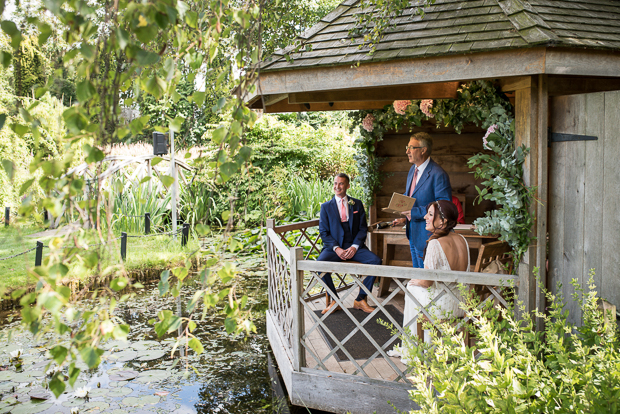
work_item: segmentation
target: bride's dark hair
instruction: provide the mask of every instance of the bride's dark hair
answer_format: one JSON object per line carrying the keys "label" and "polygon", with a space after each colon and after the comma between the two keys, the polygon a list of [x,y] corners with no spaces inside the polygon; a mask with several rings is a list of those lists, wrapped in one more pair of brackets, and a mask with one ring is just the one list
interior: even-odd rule
{"label": "bride's dark hair", "polygon": [[434,239],[438,239],[447,235],[453,230],[457,223],[458,217],[458,209],[451,201],[443,200],[439,200],[426,205],[427,213],[433,205],[435,212],[435,216],[439,215],[440,218],[445,221],[443,226],[435,229],[427,241],[424,253],[424,257],[426,256],[426,252],[429,242]]}

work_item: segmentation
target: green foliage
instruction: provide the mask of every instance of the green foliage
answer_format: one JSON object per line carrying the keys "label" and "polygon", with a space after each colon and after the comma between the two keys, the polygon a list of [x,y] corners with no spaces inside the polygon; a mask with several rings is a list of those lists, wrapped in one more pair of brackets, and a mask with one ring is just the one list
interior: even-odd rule
{"label": "green foliage", "polygon": [[[321,180],[317,179],[311,180],[306,180],[296,176],[286,183],[286,192],[288,203],[286,209],[288,216],[297,216],[302,215],[309,219],[318,218],[321,204],[329,200],[333,197],[333,179]],[[360,198],[362,190],[360,186],[353,182],[351,186],[347,192],[351,197]]]}
{"label": "green foliage", "polygon": [[620,336],[616,323],[616,315],[606,315],[600,310],[591,271],[588,293],[583,291],[575,279],[572,283],[578,292],[575,296],[583,311],[583,325],[577,328],[567,322],[568,311],[564,309],[563,297],[546,292],[548,304],[547,313],[537,313],[537,317],[544,320],[545,330],[536,333],[534,319],[527,313],[522,320],[517,322],[512,309],[471,310],[476,302],[470,302],[467,307],[473,319],[473,331],[478,341],[472,349],[464,344],[462,333],[456,333],[450,322],[440,325],[445,334],[439,337],[433,329],[432,348],[423,345],[410,347],[412,377],[415,387],[410,396],[420,407],[420,413],[484,413],[531,412],[542,413],[617,412],[620,406]]}
{"label": "green foliage", "polygon": [[38,87],[43,87],[46,83],[46,70],[45,68],[46,60],[39,48],[31,36],[23,39],[20,45],[15,51],[13,57],[14,71],[15,93],[18,96],[27,96],[32,97],[34,94],[34,89]]}
{"label": "green foliage", "polygon": [[[222,213],[230,211],[230,193],[235,196],[235,217],[240,225],[249,225],[257,223],[267,217],[282,219],[304,210],[289,209],[287,189],[294,178],[306,182],[331,180],[336,173],[344,172],[355,178],[356,172],[353,157],[352,139],[340,125],[344,116],[340,114],[325,113],[299,117],[295,116],[275,116],[265,115],[245,134],[246,144],[252,148],[250,160],[251,166],[224,184],[217,184],[213,190],[206,194],[206,189],[202,190],[203,198],[213,205],[209,213],[211,223],[219,216],[225,222]],[[212,165],[198,180],[202,180],[216,164]],[[325,202],[334,193],[330,192],[326,197],[319,202]]]}
{"label": "green foliage", "polygon": [[363,202],[368,205],[374,202],[374,195],[381,187],[382,176],[379,170],[382,160],[375,155],[376,146],[386,132],[421,125],[422,120],[435,118],[438,126],[452,126],[459,134],[465,124],[470,123],[489,129],[484,147],[492,152],[476,154],[468,162],[469,168],[475,168],[475,176],[483,180],[484,188],[477,188],[480,199],[495,201],[500,207],[473,222],[480,234],[499,234],[499,239],[508,242],[515,253],[513,257],[516,264],[532,242],[530,231],[534,220],[529,208],[535,190],[523,184],[523,163],[529,151],[525,146],[516,147],[514,132],[514,117],[510,103],[502,93],[489,81],[476,81],[460,86],[456,99],[403,101],[409,102],[403,114],[398,114],[392,104],[381,110],[351,112],[354,125],[359,125],[360,136],[355,143],[358,150],[356,158],[364,193]]}

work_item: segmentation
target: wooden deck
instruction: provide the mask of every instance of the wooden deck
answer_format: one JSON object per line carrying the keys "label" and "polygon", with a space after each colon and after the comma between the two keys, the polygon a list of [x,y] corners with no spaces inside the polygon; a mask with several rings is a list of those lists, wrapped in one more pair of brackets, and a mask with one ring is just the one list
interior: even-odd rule
{"label": "wooden deck", "polygon": [[[458,300],[456,284],[473,284],[487,287],[489,295],[479,306],[490,300],[507,305],[496,287],[517,279],[510,275],[417,269],[393,266],[369,265],[347,262],[320,262],[311,259],[319,252],[317,220],[276,227],[273,221],[268,220],[268,253],[269,309],[267,313],[267,334],[291,402],[295,405],[337,413],[364,414],[374,412],[378,414],[394,413],[394,408],[405,412],[418,409],[408,396],[412,385],[407,377],[408,369],[398,358],[387,356],[387,349],[406,332],[407,328],[413,329],[419,316],[423,316],[438,327],[437,320],[432,311],[433,303],[445,296]],[[360,321],[350,309],[359,289],[364,287],[361,281],[369,275],[391,279],[391,289],[379,298],[377,285],[369,293],[368,303],[378,309]],[[335,314],[317,315],[325,306],[324,283],[321,279],[325,273],[331,273],[339,296],[337,303],[343,306],[343,319],[351,328],[337,328],[342,339],[326,325]],[[423,279],[437,282],[434,297],[428,305],[422,308],[418,301],[405,287],[409,279]],[[388,304],[404,314],[405,295],[419,306],[419,312],[404,326],[401,316],[390,316]],[[355,333],[365,337],[371,345],[366,351],[367,359],[357,359],[351,351]],[[392,324],[396,333],[377,339],[373,337],[384,333],[376,333],[371,322],[381,313],[381,318]],[[458,323],[467,323],[468,316]],[[325,337],[331,338],[332,347]],[[340,359],[335,358],[338,351]]]}

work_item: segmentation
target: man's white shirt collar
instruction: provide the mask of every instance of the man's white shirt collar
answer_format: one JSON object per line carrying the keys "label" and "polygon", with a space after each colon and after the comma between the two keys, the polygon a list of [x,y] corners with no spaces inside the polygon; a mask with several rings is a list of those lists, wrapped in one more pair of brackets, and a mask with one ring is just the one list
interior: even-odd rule
{"label": "man's white shirt collar", "polygon": [[430,156],[425,162],[418,167],[417,168],[418,173],[417,174],[417,180],[419,180],[426,167],[427,167],[430,161]]}

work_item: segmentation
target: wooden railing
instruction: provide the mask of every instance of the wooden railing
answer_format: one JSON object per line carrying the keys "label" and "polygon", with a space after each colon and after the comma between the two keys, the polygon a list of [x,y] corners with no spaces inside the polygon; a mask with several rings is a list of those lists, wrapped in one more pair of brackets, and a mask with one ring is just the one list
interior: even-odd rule
{"label": "wooden railing", "polygon": [[[317,220],[276,227],[271,219],[268,225],[269,310],[284,343],[284,347],[295,371],[308,370],[329,371],[326,362],[341,350],[355,368],[351,374],[371,378],[366,369],[377,358],[382,356],[394,373],[392,381],[407,382],[407,369],[402,369],[387,355],[387,351],[398,338],[406,334],[405,329],[415,329],[418,319],[424,315],[438,330],[441,317],[432,311],[435,303],[446,294],[458,302],[460,296],[456,284],[474,285],[485,287],[490,295],[477,306],[483,307],[489,300],[508,306],[497,287],[507,286],[511,281],[517,283],[518,277],[510,275],[416,269],[404,267],[327,262],[306,259],[319,253],[318,236],[311,229],[319,224]],[[311,302],[327,288],[322,278],[327,272],[340,278],[338,290],[347,290],[340,298],[334,298],[356,327],[344,339],[338,340],[325,323],[332,311],[319,317],[311,307]],[[401,292],[422,310],[405,324],[392,317],[385,307]],[[377,308],[360,323],[344,304],[350,294],[356,294],[355,285],[368,293],[368,303]],[[438,282],[435,296],[427,306],[423,307],[407,289],[406,284],[409,279],[420,279]],[[378,344],[365,328],[366,323],[374,321],[380,310],[392,325],[395,332],[384,344]],[[347,349],[347,342],[358,332],[362,333],[375,348],[375,353],[360,364]],[[385,298],[376,298],[362,283],[365,276],[392,277],[397,287]],[[309,343],[309,339],[319,327],[336,344],[326,355],[319,355]],[[464,325],[470,318],[464,317],[458,325]],[[306,327],[306,318],[311,319],[311,324]],[[310,357],[310,361],[306,361],[306,352]]]}

